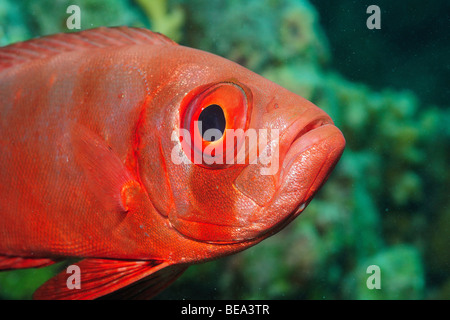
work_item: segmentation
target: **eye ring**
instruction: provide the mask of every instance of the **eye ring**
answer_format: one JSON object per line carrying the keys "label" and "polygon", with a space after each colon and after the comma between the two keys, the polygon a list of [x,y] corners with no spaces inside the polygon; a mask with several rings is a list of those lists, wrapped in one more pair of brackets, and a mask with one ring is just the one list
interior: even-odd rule
{"label": "eye ring", "polygon": [[239,148],[242,144],[240,137],[232,138],[227,142],[227,132],[230,130],[246,130],[248,125],[249,104],[246,92],[242,87],[232,82],[223,82],[202,86],[193,90],[183,99],[180,111],[180,128],[183,137],[181,140],[182,148],[187,156],[193,163],[204,167],[217,169],[227,167],[234,158]]}

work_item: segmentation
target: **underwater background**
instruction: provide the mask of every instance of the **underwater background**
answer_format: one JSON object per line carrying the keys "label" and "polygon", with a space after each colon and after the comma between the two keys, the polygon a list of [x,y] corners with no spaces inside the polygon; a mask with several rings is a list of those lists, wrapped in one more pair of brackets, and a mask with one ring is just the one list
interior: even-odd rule
{"label": "underwater background", "polygon": [[[211,52],[232,60],[306,98],[327,112],[344,134],[347,144],[344,154],[328,181],[301,216],[276,235],[241,253],[204,264],[193,266],[156,299],[450,299],[450,89],[450,4],[448,0],[423,2],[418,0],[397,1],[359,0],[324,1],[316,0],[110,0],[0,0],[0,46],[39,36],[68,31],[66,25],[68,5],[76,4],[81,8],[81,29],[123,25],[148,28],[165,34],[181,44]],[[63,267],[60,263],[46,268],[0,272],[0,299],[30,299],[34,290]],[[378,5],[381,10],[381,29],[369,30],[366,25],[368,5]],[[366,269],[372,265],[379,266],[381,273],[381,289],[368,289],[366,282],[371,275]]]}

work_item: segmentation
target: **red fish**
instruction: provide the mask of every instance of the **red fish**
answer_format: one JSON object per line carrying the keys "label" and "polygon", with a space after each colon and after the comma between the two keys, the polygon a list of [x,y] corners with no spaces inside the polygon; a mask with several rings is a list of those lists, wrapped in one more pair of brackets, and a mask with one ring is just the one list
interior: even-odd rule
{"label": "red fish", "polygon": [[[38,288],[33,297],[39,299],[92,299],[107,295],[128,298],[146,298],[154,296],[173,281],[190,265],[238,252],[254,245],[278,231],[300,214],[327,178],[343,152],[345,140],[328,115],[310,102],[237,64],[209,53],[178,45],[164,36],[144,29],[121,28],[101,28],[69,34],[59,34],[14,44],[0,49],[0,270],[46,266],[67,259],[79,259],[80,288],[70,289],[66,283],[70,275],[65,270]],[[267,148],[257,148],[257,159],[249,159],[255,146],[245,142],[251,138],[244,136],[231,137],[231,130],[243,132],[273,130],[265,136]],[[213,129],[216,136],[206,137],[198,122],[206,129]],[[257,161],[264,153],[269,162]],[[275,168],[272,172],[264,173],[263,168]],[[237,159],[239,153],[243,161],[229,161]]]}

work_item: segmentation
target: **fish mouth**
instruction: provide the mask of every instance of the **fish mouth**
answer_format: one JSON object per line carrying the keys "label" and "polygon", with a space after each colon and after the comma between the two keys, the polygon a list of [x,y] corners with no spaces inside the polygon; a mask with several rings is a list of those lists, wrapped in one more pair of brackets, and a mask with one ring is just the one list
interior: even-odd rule
{"label": "fish mouth", "polygon": [[260,241],[280,231],[295,219],[305,209],[316,193],[325,182],[343,153],[345,145],[345,140],[341,132],[333,123],[330,117],[320,109],[316,108],[307,111],[285,129],[280,138],[280,168],[278,178],[278,188],[272,200],[257,219],[249,226],[242,226],[238,236],[234,238],[234,242]]}
{"label": "fish mouth", "polygon": [[304,119],[302,118],[297,120],[289,126],[282,138],[281,144],[284,145],[284,149],[288,149],[285,153],[281,168],[282,170],[281,176],[283,176],[283,172],[288,169],[297,155],[313,145],[312,144],[318,139],[315,135],[318,128],[328,125],[333,125],[331,118],[324,114],[317,117],[317,116],[311,119]]}
{"label": "fish mouth", "polygon": [[326,113],[317,108],[306,111],[300,118],[296,120],[287,128],[280,141],[280,159],[281,163],[279,180],[280,184],[277,194],[267,211],[276,214],[272,208],[278,208],[278,221],[270,230],[272,234],[282,229],[301,213],[305,209],[316,193],[328,178],[341,156],[345,146],[345,140],[341,132]]}
{"label": "fish mouth", "polygon": [[320,132],[319,128],[329,125],[334,126],[332,119],[324,112],[318,108],[316,109],[309,109],[296,120],[290,124],[281,137],[280,146],[280,154],[284,156],[282,161],[280,177],[282,178],[286,172],[292,166],[292,162],[296,159],[298,155],[314,145],[319,139],[323,138],[322,135],[316,133]]}

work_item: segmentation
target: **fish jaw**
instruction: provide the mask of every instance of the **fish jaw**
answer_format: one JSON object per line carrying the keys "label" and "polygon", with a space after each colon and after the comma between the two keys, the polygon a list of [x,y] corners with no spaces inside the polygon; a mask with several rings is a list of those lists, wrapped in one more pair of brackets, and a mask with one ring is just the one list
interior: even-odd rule
{"label": "fish jaw", "polygon": [[[257,199],[260,188],[255,185],[262,183],[270,177],[277,181],[270,201],[256,214],[248,222],[247,228],[240,229],[239,240],[244,241],[256,238],[264,238],[279,231],[301,213],[306,207],[320,188],[326,181],[340,158],[345,147],[345,140],[343,134],[333,123],[330,117],[316,106],[308,110],[290,124],[281,135],[279,143],[279,150],[275,153],[273,161],[279,161],[275,166],[279,170],[271,176],[260,175],[252,184],[247,181],[248,185],[244,187],[235,183],[236,187],[246,196],[252,199]],[[243,172],[252,168],[250,164]]]}
{"label": "fish jaw", "polygon": [[[327,123],[309,131],[294,141],[288,151],[283,161],[281,169],[282,183],[275,200],[268,211],[272,213],[272,208],[283,209],[280,211],[293,218],[299,215],[305,208],[328,178],[342,154],[345,146],[345,140],[340,130],[334,125]],[[284,204],[281,207],[279,204],[280,200],[284,200]]]}

